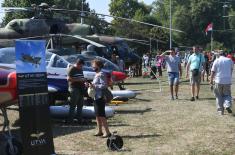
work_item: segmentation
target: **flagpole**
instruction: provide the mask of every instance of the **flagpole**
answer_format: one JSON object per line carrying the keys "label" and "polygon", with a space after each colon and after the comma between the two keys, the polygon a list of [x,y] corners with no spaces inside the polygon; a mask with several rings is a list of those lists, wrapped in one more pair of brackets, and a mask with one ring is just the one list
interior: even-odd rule
{"label": "flagpole", "polygon": [[213,28],[211,31],[211,53],[213,49]]}

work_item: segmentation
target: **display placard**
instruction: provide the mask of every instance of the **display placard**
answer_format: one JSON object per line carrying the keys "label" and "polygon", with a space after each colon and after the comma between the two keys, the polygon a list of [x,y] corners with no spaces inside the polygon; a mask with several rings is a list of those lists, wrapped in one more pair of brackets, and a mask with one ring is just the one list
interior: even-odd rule
{"label": "display placard", "polygon": [[46,42],[42,40],[16,40],[16,66],[17,80],[17,84],[19,99],[19,107],[21,127],[21,131],[23,146],[24,147],[23,154],[28,155],[50,155],[54,154],[54,147],[51,126],[49,110],[48,97],[48,88],[47,81],[45,47]]}

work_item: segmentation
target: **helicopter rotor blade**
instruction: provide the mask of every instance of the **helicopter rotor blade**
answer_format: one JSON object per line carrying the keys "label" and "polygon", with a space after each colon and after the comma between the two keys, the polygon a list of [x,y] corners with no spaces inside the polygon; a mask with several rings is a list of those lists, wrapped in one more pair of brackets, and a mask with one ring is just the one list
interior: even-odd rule
{"label": "helicopter rotor blade", "polygon": [[[163,26],[149,23],[140,21],[138,20],[122,17],[109,15],[105,14],[97,13],[89,11],[73,10],[63,9],[51,8],[53,7],[49,8],[45,9],[45,10],[61,12],[78,13],[82,14],[81,15],[81,16],[85,16],[86,14],[91,15],[96,15],[104,17],[108,17],[116,19],[123,20],[131,22],[133,22],[149,26],[156,27],[163,29],[169,30],[181,33],[186,33],[182,31],[177,29],[172,29],[168,27]],[[3,7],[2,9],[6,11],[33,11],[38,10],[33,7]]]}
{"label": "helicopter rotor blade", "polygon": [[6,12],[15,12],[28,11],[32,12],[34,9],[30,7],[3,7],[0,9]]}
{"label": "helicopter rotor blade", "polygon": [[176,32],[185,33],[184,31],[179,30],[175,29],[171,29],[168,27],[166,27],[158,25],[145,22],[140,21],[133,19],[127,18],[116,16],[109,15],[105,14],[97,13],[89,11],[74,10],[60,9],[51,9],[53,12],[53,10],[56,11],[62,11],[74,13],[82,13],[92,15],[97,15],[101,16],[106,17],[114,18],[127,21],[131,22],[135,22],[141,24],[151,26],[160,28],[174,31]]}

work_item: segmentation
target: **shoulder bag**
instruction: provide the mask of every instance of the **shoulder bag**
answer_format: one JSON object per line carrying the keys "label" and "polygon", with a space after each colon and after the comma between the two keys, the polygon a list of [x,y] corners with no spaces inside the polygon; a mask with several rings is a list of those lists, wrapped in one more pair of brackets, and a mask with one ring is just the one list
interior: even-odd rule
{"label": "shoulder bag", "polygon": [[199,75],[201,63],[201,55],[200,53],[200,58],[199,65],[197,69],[193,69],[192,71],[192,75],[195,77]]}

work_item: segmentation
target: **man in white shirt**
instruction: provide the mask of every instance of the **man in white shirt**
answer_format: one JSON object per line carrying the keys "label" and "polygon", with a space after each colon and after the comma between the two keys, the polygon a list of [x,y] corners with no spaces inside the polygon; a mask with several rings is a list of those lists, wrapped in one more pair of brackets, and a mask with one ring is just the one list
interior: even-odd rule
{"label": "man in white shirt", "polygon": [[231,89],[232,79],[233,65],[234,65],[231,59],[225,57],[225,55],[223,51],[219,51],[220,57],[215,60],[211,70],[211,79],[210,84],[213,84],[213,81],[215,81],[214,92],[216,98],[217,110],[220,115],[223,115],[224,113],[224,109],[226,109],[228,113],[232,113],[231,107],[232,105]]}
{"label": "man in white shirt", "polygon": [[149,58],[148,54],[144,54],[143,56],[144,68],[147,67],[148,67],[149,62]]}

